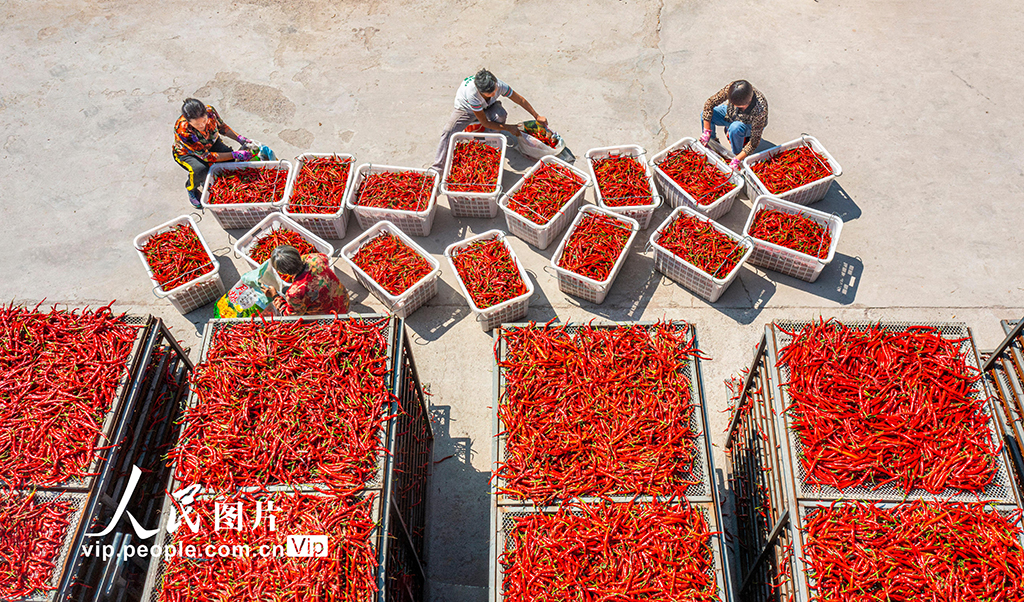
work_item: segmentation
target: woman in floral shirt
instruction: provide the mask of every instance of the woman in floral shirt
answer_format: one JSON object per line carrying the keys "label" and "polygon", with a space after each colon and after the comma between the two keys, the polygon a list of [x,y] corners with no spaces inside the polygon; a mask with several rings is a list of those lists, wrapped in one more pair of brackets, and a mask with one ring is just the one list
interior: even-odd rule
{"label": "woman in floral shirt", "polygon": [[[186,185],[190,203],[198,209],[200,206],[201,188],[205,182],[210,163],[229,161],[250,161],[260,148],[258,143],[234,132],[221,118],[213,107],[193,98],[184,100],[181,115],[174,126],[175,138],[173,146],[173,155],[176,162],[188,171],[189,176]],[[221,134],[236,141],[242,146],[242,150],[234,151],[221,140]]]}
{"label": "woman in floral shirt", "polygon": [[276,308],[284,315],[320,315],[343,314],[348,312],[348,298],[346,289],[335,274],[326,255],[319,253],[312,253],[300,256],[294,247],[282,245],[275,248],[270,257],[271,266],[280,274],[293,277],[292,283],[282,294],[278,294],[271,286],[266,289]]}

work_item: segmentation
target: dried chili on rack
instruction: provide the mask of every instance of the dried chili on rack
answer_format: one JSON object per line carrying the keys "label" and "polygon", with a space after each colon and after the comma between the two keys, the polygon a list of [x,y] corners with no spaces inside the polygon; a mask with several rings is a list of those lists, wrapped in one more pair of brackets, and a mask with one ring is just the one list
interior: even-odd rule
{"label": "dried chili on rack", "polygon": [[715,566],[711,543],[713,534],[702,511],[684,504],[667,504],[652,502],[592,505],[574,504],[561,507],[557,512],[514,515],[507,528],[504,551],[499,560],[503,569],[500,598],[507,602],[600,602],[610,600],[642,600],[650,602],[716,602],[720,600],[716,575],[721,568]]}
{"label": "dried chili on rack", "polygon": [[434,180],[434,174],[413,171],[387,172],[367,174],[360,184],[355,204],[364,207],[380,208],[419,212],[424,211],[429,207]]}
{"label": "dried chili on rack", "polygon": [[743,257],[745,250],[737,241],[715,228],[710,220],[704,220],[681,213],[672,223],[661,232],[655,243],[714,278],[722,279],[729,275]]}
{"label": "dried chili on rack", "polygon": [[167,231],[152,235],[141,250],[153,274],[153,278],[163,289],[168,291],[190,282],[214,270],[214,266],[198,235],[190,224],[180,224]]}
{"label": "dried chili on rack", "polygon": [[351,260],[375,282],[391,295],[396,297],[400,295],[433,271],[431,263],[393,234],[384,232],[369,240],[361,246]]}
{"label": "dried chili on rack", "polygon": [[544,225],[551,221],[584,185],[584,180],[567,167],[553,163],[544,163],[523,180],[520,187],[508,201],[508,208],[535,224]]}
{"label": "dried chili on rack", "polygon": [[459,277],[478,309],[485,309],[527,293],[528,289],[522,278],[517,264],[503,241],[499,239],[493,239],[474,242],[453,252],[451,257]]}
{"label": "dried chili on rack", "polygon": [[661,162],[657,164],[658,168],[690,195],[698,205],[710,205],[732,190],[736,188],[737,184],[731,182],[731,173],[723,172],[704,154],[687,147],[670,151]]}
{"label": "dried chili on rack", "polygon": [[593,169],[601,195],[602,202],[607,206],[613,207],[649,205],[653,203],[652,193],[644,164],[637,158],[625,155],[620,155],[593,160]]}
{"label": "dried chili on rack", "polygon": [[304,159],[297,174],[287,206],[288,213],[321,214],[333,214],[341,211],[352,162],[350,157],[329,156]]}
{"label": "dried chili on rack", "polygon": [[988,416],[984,411],[979,371],[967,364],[962,340],[946,340],[937,329],[921,326],[893,332],[876,326],[858,330],[831,320],[812,322],[795,332],[780,330],[793,338],[779,353],[780,364],[789,373],[785,389],[792,403],[787,411],[792,428],[800,442],[800,460],[809,484],[837,487],[896,487],[905,492],[921,489],[936,495],[950,488],[981,493],[993,480],[997,470],[997,452]]}
{"label": "dried chili on rack", "polygon": [[629,224],[619,219],[604,215],[586,212],[569,234],[557,264],[561,268],[599,282],[607,279],[619,257],[625,249],[632,231]]}
{"label": "dried chili on rack", "polygon": [[752,237],[797,251],[809,255],[823,259],[828,257],[832,241],[831,234],[828,227],[804,216],[762,207],[755,216],[748,233]]}
{"label": "dried chili on rack", "polygon": [[627,495],[683,496],[692,487],[704,481],[695,462],[698,454],[696,425],[688,366],[699,354],[688,328],[670,322],[648,326],[634,325],[609,328],[532,326],[505,330],[496,350],[504,388],[497,411],[503,445],[495,475],[499,493],[543,505],[582,496]]}
{"label": "dried chili on rack", "polygon": [[499,184],[500,164],[501,153],[498,149],[481,140],[468,140],[458,142],[455,146],[452,161],[451,168],[446,181],[446,189],[452,192],[491,192],[496,190]]}
{"label": "dried chili on rack", "polygon": [[0,491],[0,600],[20,600],[54,589],[51,584],[59,557],[67,536],[71,518],[76,511],[71,502],[59,496],[45,501],[41,499],[52,494]]}
{"label": "dried chili on rack", "polygon": [[281,200],[287,183],[287,173],[284,169],[247,167],[243,168],[219,171],[214,176],[210,187],[207,204],[231,204],[272,203]]}
{"label": "dried chili on rack", "polygon": [[750,169],[756,174],[758,178],[772,194],[780,194],[830,176],[833,172],[826,158],[813,150],[809,146],[803,145],[792,149],[780,152],[751,165]]}

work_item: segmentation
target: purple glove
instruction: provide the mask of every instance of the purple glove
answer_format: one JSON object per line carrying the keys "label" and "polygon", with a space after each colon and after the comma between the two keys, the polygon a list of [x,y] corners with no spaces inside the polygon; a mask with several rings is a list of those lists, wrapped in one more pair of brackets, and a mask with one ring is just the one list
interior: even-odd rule
{"label": "purple glove", "polygon": [[252,142],[252,140],[245,137],[241,135],[238,135],[237,141],[241,146],[245,147],[249,146]]}
{"label": "purple glove", "polygon": [[701,144],[706,145],[709,141],[711,137],[711,130],[704,130],[699,140]]}
{"label": "purple glove", "polygon": [[251,160],[253,156],[251,152],[244,150],[237,151],[232,151],[232,157],[234,161],[239,162],[243,162]]}
{"label": "purple glove", "polygon": [[737,158],[733,158],[729,165],[731,169],[735,171],[739,171],[741,166],[741,161]]}

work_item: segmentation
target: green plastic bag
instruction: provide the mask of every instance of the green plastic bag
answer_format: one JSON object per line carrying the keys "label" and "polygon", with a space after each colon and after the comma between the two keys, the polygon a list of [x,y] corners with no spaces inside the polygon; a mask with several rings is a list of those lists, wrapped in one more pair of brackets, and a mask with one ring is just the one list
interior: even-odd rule
{"label": "green plastic bag", "polygon": [[273,286],[276,290],[281,291],[283,284],[274,270],[269,268],[269,259],[259,267],[241,276],[240,281],[233,286],[215,305],[215,318],[242,318],[258,315],[265,312],[270,305],[270,301],[263,292],[262,285]]}

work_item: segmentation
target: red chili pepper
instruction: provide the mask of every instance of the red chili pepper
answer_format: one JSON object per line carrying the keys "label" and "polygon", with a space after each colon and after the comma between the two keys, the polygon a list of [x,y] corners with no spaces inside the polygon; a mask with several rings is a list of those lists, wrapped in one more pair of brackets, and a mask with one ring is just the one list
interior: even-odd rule
{"label": "red chili pepper", "polygon": [[229,170],[223,170],[216,173],[211,184],[207,204],[229,204],[272,203],[281,200],[287,183],[287,173],[283,170],[249,167]]}
{"label": "red chili pepper", "polygon": [[288,211],[292,213],[323,214],[332,214],[341,209],[352,160],[347,157],[330,156],[313,158],[304,160],[296,178],[287,206]]}
{"label": "red chili pepper", "polygon": [[826,158],[812,150],[809,146],[803,145],[777,154],[751,165],[750,169],[757,175],[762,184],[773,194],[780,194],[832,175],[833,172]]}
{"label": "red chili pepper", "polygon": [[455,192],[488,192],[493,191],[497,188],[500,169],[500,151],[480,140],[469,140],[456,143],[452,161],[452,165],[446,181],[446,189]]}
{"label": "red chili pepper", "polygon": [[462,281],[474,303],[479,309],[484,309],[527,293],[528,289],[523,281],[516,264],[502,240],[477,241],[455,251],[452,256],[452,261]]}
{"label": "red chili pepper", "polygon": [[571,170],[555,163],[546,163],[523,180],[522,185],[508,201],[508,208],[534,223],[541,225],[547,224],[572,198],[584,184],[583,180]]}
{"label": "red chili pepper", "polygon": [[622,155],[593,160],[593,169],[601,195],[603,203],[610,207],[615,207],[649,205],[653,203],[653,199],[644,164],[634,157]]}
{"label": "red chili pepper", "polygon": [[720,602],[718,588],[710,541],[713,534],[701,512],[684,504],[640,503],[605,504],[596,505],[574,504],[563,506],[554,514],[538,513],[515,517],[507,531],[507,544],[500,559],[503,569],[501,598],[506,602],[563,602],[569,600],[582,602],[619,601],[678,602]]}
{"label": "red chili pepper", "polygon": [[384,172],[367,175],[360,184],[355,204],[366,207],[393,209],[409,211],[424,211],[428,208],[434,179],[433,174],[410,171],[402,172]]}
{"label": "red chili pepper", "polygon": [[907,492],[918,488],[936,494],[952,488],[980,493],[995,477],[998,449],[993,447],[988,415],[982,413],[978,370],[968,366],[960,350],[961,341],[946,340],[934,328],[918,327],[894,333],[873,327],[860,331],[830,320],[814,322],[791,334],[794,340],[780,351],[779,362],[790,370],[787,392],[793,403],[788,412],[803,449],[800,455],[808,483],[840,488],[896,486]]}
{"label": "red chili pepper", "polygon": [[34,492],[24,493],[0,490],[0,600],[20,600],[25,598],[48,594],[52,588],[50,584],[60,552],[64,545],[69,525],[75,510],[71,503],[59,497],[46,501],[41,500],[41,495]]}
{"label": "red chili pepper", "polygon": [[417,252],[404,243],[396,236],[386,231],[364,243],[351,260],[375,282],[382,287],[392,296],[399,296],[434,270],[431,264]]}
{"label": "red chili pepper", "polygon": [[569,235],[557,265],[564,269],[597,281],[603,281],[608,278],[615,263],[623,251],[631,233],[630,225],[620,220],[607,216],[588,212],[584,214]]}
{"label": "red chili pepper", "polygon": [[[285,228],[279,228],[268,231],[255,240],[247,253],[255,262],[261,264],[269,259],[274,249],[282,245],[292,246],[301,256],[307,254],[318,253],[318,250],[299,233]],[[291,277],[284,274],[279,275],[286,282],[291,282]]]}
{"label": "red chili pepper", "polygon": [[762,208],[758,212],[749,229],[750,236],[809,255],[823,259],[828,257],[832,240],[829,229],[809,218],[772,209]]}
{"label": "red chili pepper", "polygon": [[671,224],[662,231],[656,242],[674,255],[688,262],[712,277],[721,279],[731,273],[746,251],[738,242],[716,229],[710,222],[681,213]]}
{"label": "red chili pepper", "polygon": [[710,205],[738,186],[730,181],[731,175],[720,170],[711,162],[707,156],[687,147],[674,150],[668,153],[662,161],[656,164],[664,173],[681,187],[695,200],[698,205]]}
{"label": "red chili pepper", "polygon": [[12,305],[0,308],[0,485],[13,489],[34,486],[52,486],[85,477],[97,454],[104,418],[113,407],[118,384],[126,372],[126,365],[138,330],[111,314],[109,305],[96,311],[70,312],[53,308],[48,314]]}
{"label": "red chili pepper", "polygon": [[551,148],[556,148],[558,144],[558,140],[552,132],[538,123],[538,128],[527,130],[526,134],[535,138],[545,145]]}
{"label": "red chili pepper", "polygon": [[159,233],[151,237],[141,250],[153,274],[153,277],[164,290],[171,290],[213,271],[214,267],[200,239],[190,224],[180,224],[165,232]]}

